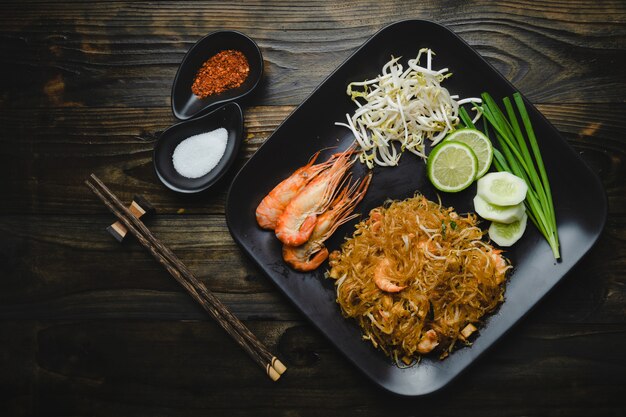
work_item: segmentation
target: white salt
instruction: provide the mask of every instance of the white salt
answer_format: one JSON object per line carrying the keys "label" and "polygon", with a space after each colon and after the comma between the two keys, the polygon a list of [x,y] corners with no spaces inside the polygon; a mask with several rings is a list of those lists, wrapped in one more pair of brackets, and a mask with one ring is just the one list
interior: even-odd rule
{"label": "white salt", "polygon": [[228,136],[227,130],[222,127],[212,131],[192,136],[179,143],[175,149],[172,157],[175,170],[181,175],[188,178],[198,178],[203,176],[210,172],[219,162],[225,153]]}

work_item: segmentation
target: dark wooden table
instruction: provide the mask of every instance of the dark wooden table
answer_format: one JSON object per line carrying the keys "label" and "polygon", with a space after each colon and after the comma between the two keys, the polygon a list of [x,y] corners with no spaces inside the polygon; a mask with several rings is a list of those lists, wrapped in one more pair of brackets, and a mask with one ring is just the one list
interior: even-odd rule
{"label": "dark wooden table", "polygon": [[[543,1],[501,2],[428,0],[420,2],[222,2],[3,2],[0,6],[0,187],[0,416],[29,415],[171,415],[364,416],[385,415],[507,416],[520,415],[623,415],[626,411],[626,232],[626,102],[626,4],[622,1]],[[425,398],[401,398],[377,388],[342,356],[238,249],[227,230],[224,213],[228,180],[215,192],[188,199],[167,191],[154,177],[151,152],[156,135],[175,122],[170,107],[170,89],[177,67],[188,48],[206,33],[223,28],[241,30],[255,39],[263,51],[266,67],[264,86],[253,99],[245,102],[245,143],[229,180],[288,114],[344,59],[383,25],[405,18],[430,19],[446,25],[478,50],[544,113],[601,179],[608,196],[610,217],[596,246],[540,305],[469,369],[444,390]],[[125,201],[141,193],[157,207],[159,214],[147,224],[290,368],[278,383],[271,383],[242,351],[134,240],[120,245],[103,231],[113,218],[82,183],[93,171]]]}

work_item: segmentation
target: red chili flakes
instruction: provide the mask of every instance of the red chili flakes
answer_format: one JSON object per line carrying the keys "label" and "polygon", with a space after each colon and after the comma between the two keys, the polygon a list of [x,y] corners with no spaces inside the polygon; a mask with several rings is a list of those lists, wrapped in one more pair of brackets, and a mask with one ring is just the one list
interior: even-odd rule
{"label": "red chili flakes", "polygon": [[248,62],[246,58],[242,52],[235,50],[224,50],[213,56],[204,63],[198,71],[192,86],[192,93],[201,98],[205,98],[211,95],[218,94],[230,89],[240,86],[247,78],[250,70]]}

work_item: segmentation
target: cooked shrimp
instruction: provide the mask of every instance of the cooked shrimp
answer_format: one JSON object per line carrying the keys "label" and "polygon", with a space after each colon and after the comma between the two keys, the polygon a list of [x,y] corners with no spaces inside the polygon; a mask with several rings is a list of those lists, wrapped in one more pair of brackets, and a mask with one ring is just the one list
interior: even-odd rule
{"label": "cooked shrimp", "polygon": [[279,216],[284,210],[288,203],[320,172],[331,166],[331,161],[315,165],[313,164],[321,152],[317,151],[306,166],[301,167],[271,190],[269,194],[262,200],[256,210],[256,219],[259,226],[265,229],[274,230]]}
{"label": "cooked shrimp", "polygon": [[317,248],[316,252],[308,253],[309,251],[301,247],[296,247],[284,245],[283,248],[283,258],[294,270],[305,272],[314,270],[326,260],[329,254],[328,249],[322,244]]}
{"label": "cooked shrimp", "polygon": [[493,249],[490,251],[490,255],[495,264],[495,271],[496,281],[498,284],[504,281],[506,276],[506,272],[512,267],[501,254],[503,250],[497,249]]}
{"label": "cooked shrimp", "polygon": [[275,230],[277,238],[284,244],[290,246],[299,246],[308,240],[316,224],[318,215],[324,212],[329,206],[338,190],[344,182],[344,175],[353,164],[355,159],[349,160],[354,151],[353,146],[347,150],[337,155],[332,164],[329,168],[321,172],[311,181],[289,202],[278,219]]}
{"label": "cooked shrimp", "polygon": [[381,213],[379,208],[377,208],[370,211],[369,218],[368,222],[370,225],[371,230],[375,233],[379,231],[381,226],[382,226],[382,213]]}
{"label": "cooked shrimp", "polygon": [[401,291],[407,287],[394,284],[390,279],[388,273],[391,266],[389,259],[385,258],[379,262],[374,271],[374,282],[378,288],[382,290],[387,292],[396,293]]}
{"label": "cooked shrimp", "polygon": [[283,258],[293,268],[300,271],[310,271],[316,269],[328,256],[328,251],[323,243],[335,232],[338,227],[359,215],[357,214],[350,214],[358,203],[361,201],[367,191],[372,177],[370,172],[362,182],[356,181],[354,184],[345,186],[333,201],[329,209],[317,217],[317,221],[309,239],[302,246],[283,246]]}
{"label": "cooked shrimp", "polygon": [[437,334],[434,330],[430,329],[421,337],[420,341],[417,346],[418,353],[426,354],[432,351],[439,344]]}

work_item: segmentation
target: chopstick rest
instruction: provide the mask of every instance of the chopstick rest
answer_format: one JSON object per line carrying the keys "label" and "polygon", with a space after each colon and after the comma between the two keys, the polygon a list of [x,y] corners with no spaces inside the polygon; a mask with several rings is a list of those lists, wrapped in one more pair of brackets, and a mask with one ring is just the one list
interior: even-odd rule
{"label": "chopstick rest", "polygon": [[118,219],[121,223],[153,256],[170,274],[244,350],[266,373],[272,381],[277,381],[287,368],[278,358],[271,354],[258,338],[200,281],[193,274],[172,251],[156,238],[131,210],[122,203],[95,175],[91,174],[89,179],[84,182],[92,191]]}
{"label": "chopstick rest", "polygon": [[[146,199],[139,195],[135,195],[129,209],[134,216],[139,219],[153,215],[156,211],[154,208]],[[107,227],[106,229],[120,244],[124,239],[128,232],[125,226],[119,221],[116,222]]]}

